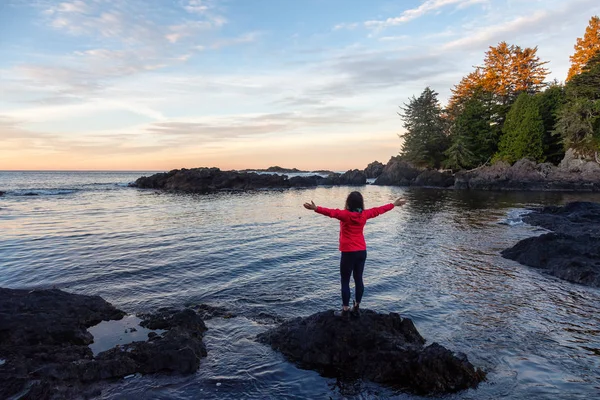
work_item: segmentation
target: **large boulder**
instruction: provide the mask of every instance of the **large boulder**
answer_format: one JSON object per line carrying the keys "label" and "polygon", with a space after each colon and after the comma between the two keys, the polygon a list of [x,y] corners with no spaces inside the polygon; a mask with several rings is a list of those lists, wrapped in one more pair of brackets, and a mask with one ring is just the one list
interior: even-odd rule
{"label": "large boulder", "polygon": [[383,170],[385,166],[384,164],[378,161],[374,161],[367,166],[364,171],[365,175],[366,175],[367,179],[373,179],[379,177],[383,171]]}
{"label": "large boulder", "polygon": [[600,287],[600,204],[584,202],[574,202],[562,207],[551,206],[536,210],[524,217],[524,221],[533,225],[539,225],[554,232],[522,240],[511,248],[502,251],[502,256],[528,266],[542,269],[553,275],[571,282],[592,286]]}
{"label": "large boulder", "polygon": [[298,318],[285,322],[279,326],[258,336],[259,341],[282,353],[286,358],[304,368],[316,370],[324,375],[352,379],[361,378],[384,384],[392,385],[417,394],[439,394],[453,392],[476,387],[485,377],[485,372],[475,369],[464,354],[455,354],[436,343],[425,347],[425,341],[409,318],[401,318],[397,313],[381,314],[365,309],[359,318],[346,319],[334,316],[333,311],[320,312],[305,318]]}
{"label": "large boulder", "polygon": [[0,385],[0,398],[10,398],[18,393],[25,394],[23,398],[44,399],[86,397],[92,383],[108,379],[121,378],[138,372],[146,374],[159,372],[192,373],[198,369],[201,358],[206,356],[206,350],[202,340],[206,327],[198,314],[192,310],[165,309],[158,313],[144,316],[142,324],[152,329],[166,329],[162,335],[154,335],[147,341],[129,343],[98,354],[94,357],[89,345],[95,339],[86,329],[103,321],[121,319],[125,314],[98,296],[88,296],[71,294],[57,290],[17,290],[0,288],[0,359],[4,360],[0,367],[0,381],[10,383]]}
{"label": "large boulder", "polygon": [[367,178],[364,172],[357,169],[349,170],[340,176],[337,181],[339,185],[347,185],[352,186],[365,185]]}
{"label": "large boulder", "polygon": [[452,174],[448,172],[442,172],[435,170],[425,170],[418,175],[415,179],[414,184],[415,186],[438,187],[449,187],[453,186],[455,182],[454,178]]}
{"label": "large boulder", "polygon": [[410,186],[412,183],[422,171],[422,170],[416,168],[409,163],[403,160],[398,156],[391,158],[384,168],[381,174],[374,183],[376,185],[408,186]]}

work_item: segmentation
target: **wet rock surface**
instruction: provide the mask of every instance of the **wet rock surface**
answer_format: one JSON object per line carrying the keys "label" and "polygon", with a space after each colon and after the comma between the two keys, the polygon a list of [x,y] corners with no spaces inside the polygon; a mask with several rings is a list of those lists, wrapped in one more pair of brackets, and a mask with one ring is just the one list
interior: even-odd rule
{"label": "wet rock surface", "polygon": [[17,395],[25,399],[61,399],[97,395],[98,388],[90,384],[110,379],[120,378],[136,373],[149,374],[159,372],[192,373],[198,369],[201,358],[207,355],[202,339],[206,327],[200,316],[192,310],[163,309],[156,313],[143,316],[143,324],[153,329],[167,329],[163,335],[157,335],[145,342],[135,342],[119,346],[94,356],[88,345],[93,342],[93,337],[86,329],[100,322],[122,318],[125,314],[98,296],[86,296],[66,293],[59,290],[16,290],[0,288],[0,358],[6,361],[0,367],[0,381],[8,383],[0,385],[0,399]]}
{"label": "wet rock surface", "polygon": [[305,318],[298,318],[285,322],[278,327],[258,335],[258,341],[269,345],[275,350],[280,352],[288,359],[303,368],[316,370],[323,375],[345,379],[366,379],[418,394],[442,394],[476,387],[485,377],[485,372],[475,369],[464,354],[455,354],[436,343],[426,346],[424,338],[418,332],[410,319],[402,318],[397,314],[381,314],[365,309],[358,318],[353,317],[347,319],[334,316],[333,311],[320,312]]}
{"label": "wet rock surface", "polygon": [[343,174],[332,173],[325,178],[319,175],[305,176],[298,176],[290,178],[286,175],[270,174],[260,174],[252,172],[222,171],[217,168],[196,168],[189,169],[173,170],[169,172],[155,174],[148,177],[144,176],[136,180],[131,186],[146,189],[158,189],[170,191],[177,191],[195,193],[209,193],[218,191],[237,190],[243,191],[272,188],[281,189],[296,187],[314,187],[320,185],[366,185],[366,175],[360,170],[350,170]]}
{"label": "wet rock surface", "polygon": [[528,266],[540,268],[553,275],[571,282],[597,287],[600,287],[600,204],[587,202],[574,202],[561,207],[557,206],[550,206],[534,211],[523,218],[525,222],[545,228],[554,232],[522,240],[513,247],[502,251],[502,256]]}
{"label": "wet rock surface", "polygon": [[560,166],[555,166],[549,163],[538,164],[526,159],[519,160],[512,166],[504,162],[498,162],[490,166],[471,171],[460,171],[455,176],[455,189],[497,190],[532,190],[549,191],[553,190],[566,191],[600,191],[600,166],[597,162],[574,159],[572,153],[568,152]]}

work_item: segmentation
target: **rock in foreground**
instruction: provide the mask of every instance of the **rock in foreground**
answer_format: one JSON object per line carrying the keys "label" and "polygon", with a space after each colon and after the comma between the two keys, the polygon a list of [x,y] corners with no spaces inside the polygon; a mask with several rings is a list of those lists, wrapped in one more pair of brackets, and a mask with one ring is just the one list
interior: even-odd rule
{"label": "rock in foreground", "polygon": [[145,342],[135,342],[113,348],[94,357],[89,345],[94,339],[86,329],[101,322],[122,318],[125,314],[98,296],[88,296],[65,293],[59,290],[16,290],[0,288],[0,358],[3,362],[0,366],[0,398],[56,399],[92,396],[98,394],[89,384],[108,379],[124,377],[138,372],[146,374],[160,372],[192,373],[198,369],[201,357],[207,355],[202,339],[206,327],[200,317],[192,310],[166,310],[144,317],[142,324],[152,329],[167,329],[163,336],[157,335]]}
{"label": "rock in foreground", "polygon": [[418,394],[439,394],[453,392],[475,387],[485,379],[485,373],[475,369],[464,354],[455,354],[436,343],[427,346],[410,319],[402,318],[397,314],[391,313],[387,315],[364,310],[359,318],[342,319],[334,316],[333,311],[321,312],[305,318],[296,318],[258,336],[258,340],[281,352],[286,358],[304,368],[316,370],[325,375],[351,379],[362,378],[392,386]]}
{"label": "rock in foreground", "polygon": [[573,202],[563,207],[549,206],[526,215],[522,220],[533,225],[541,226],[554,232],[535,237],[522,240],[513,247],[502,251],[502,256],[528,266],[543,269],[552,275],[571,282],[597,287],[600,287],[600,204],[585,202]]}

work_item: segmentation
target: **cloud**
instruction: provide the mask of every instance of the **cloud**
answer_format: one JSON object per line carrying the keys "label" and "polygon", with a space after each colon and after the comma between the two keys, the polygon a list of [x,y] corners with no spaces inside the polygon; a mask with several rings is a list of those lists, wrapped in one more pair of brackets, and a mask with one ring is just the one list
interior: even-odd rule
{"label": "cloud", "polygon": [[485,46],[494,45],[501,41],[506,41],[529,34],[537,35],[550,33],[545,28],[551,26],[554,32],[558,32],[560,26],[568,24],[580,14],[591,14],[591,9],[587,7],[594,7],[598,8],[597,0],[582,0],[569,2],[566,6],[551,10],[537,10],[526,16],[520,16],[498,24],[477,26],[469,29],[465,28],[465,32],[461,38],[446,43],[442,46],[443,50],[464,50],[475,49]]}
{"label": "cloud", "polygon": [[[384,20],[371,20],[365,21],[362,25],[369,29],[373,29],[380,30],[388,27],[400,25],[412,21],[425,15],[439,10],[445,7],[454,5],[457,8],[462,9],[475,4],[489,3],[489,0],[425,0],[419,7],[411,9],[405,10],[400,16],[388,18]],[[333,30],[348,29],[354,29],[362,24],[357,23],[342,23],[334,26]]]}
{"label": "cloud", "polygon": [[361,113],[349,109],[337,107],[317,107],[312,109],[299,112],[289,112],[242,115],[234,115],[223,117],[205,117],[186,121],[176,120],[153,123],[144,128],[145,132],[165,137],[181,137],[199,139],[204,139],[210,141],[218,141],[235,138],[256,136],[272,134],[288,134],[293,131],[302,130],[313,127],[323,127],[329,125],[335,125],[355,123],[366,117]]}

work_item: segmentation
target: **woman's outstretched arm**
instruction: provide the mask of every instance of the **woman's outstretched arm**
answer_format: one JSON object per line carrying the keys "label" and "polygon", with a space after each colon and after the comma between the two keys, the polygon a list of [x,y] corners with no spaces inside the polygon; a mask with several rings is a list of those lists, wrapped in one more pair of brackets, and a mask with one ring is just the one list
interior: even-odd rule
{"label": "woman's outstretched arm", "polygon": [[404,199],[400,198],[399,198],[392,203],[390,203],[382,206],[369,209],[365,210],[364,212],[367,219],[373,218],[378,216],[393,209],[395,207],[402,206],[407,203]]}
{"label": "woman's outstretched arm", "polygon": [[304,203],[304,207],[309,210],[312,210],[320,214],[327,216],[331,218],[335,218],[339,220],[343,220],[347,217],[348,213],[347,211],[338,209],[331,209],[323,207],[317,206],[315,204],[312,200],[310,203]]}

